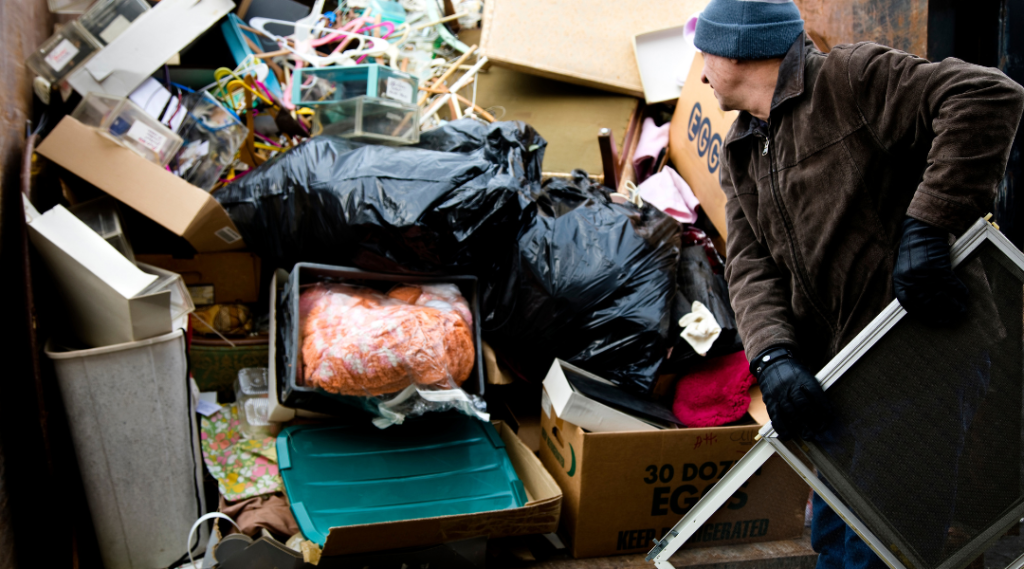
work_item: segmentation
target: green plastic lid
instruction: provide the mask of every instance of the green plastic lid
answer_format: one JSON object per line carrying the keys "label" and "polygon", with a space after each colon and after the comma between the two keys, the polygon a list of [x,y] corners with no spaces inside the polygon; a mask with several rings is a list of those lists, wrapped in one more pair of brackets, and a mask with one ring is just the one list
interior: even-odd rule
{"label": "green plastic lid", "polygon": [[369,424],[351,425],[298,425],[285,428],[277,439],[278,462],[293,513],[304,536],[322,547],[331,528],[336,527],[474,513],[520,507],[526,503],[525,491],[504,448],[504,443],[492,425],[456,412],[445,412],[381,430]]}

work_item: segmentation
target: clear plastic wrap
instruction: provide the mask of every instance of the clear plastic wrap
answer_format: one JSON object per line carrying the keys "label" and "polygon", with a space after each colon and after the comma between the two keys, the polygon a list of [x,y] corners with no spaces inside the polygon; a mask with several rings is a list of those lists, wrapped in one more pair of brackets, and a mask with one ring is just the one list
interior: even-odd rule
{"label": "clear plastic wrap", "polygon": [[386,293],[367,287],[338,283],[317,283],[303,289],[299,297],[299,324],[301,357],[300,377],[303,385],[337,395],[366,398],[369,408],[379,416],[378,424],[382,426],[402,422],[405,417],[457,407],[459,402],[469,404],[467,410],[475,409],[469,396],[459,387],[472,375],[475,359],[473,319],[468,303],[454,284],[397,285]]}
{"label": "clear plastic wrap", "polygon": [[224,107],[207,92],[191,94],[186,99],[186,106],[189,110],[178,131],[184,142],[169,164],[173,173],[196,186],[208,191],[214,187],[223,171],[229,166],[248,135],[248,128],[233,114]]}
{"label": "clear plastic wrap", "polygon": [[372,273],[344,267],[298,263],[293,270],[275,303],[277,348],[271,356],[279,399],[284,406],[331,415],[347,415],[356,407],[375,415],[373,422],[383,428],[429,412],[455,410],[484,420],[488,418],[483,397],[483,373],[476,278],[465,276],[427,277]]}

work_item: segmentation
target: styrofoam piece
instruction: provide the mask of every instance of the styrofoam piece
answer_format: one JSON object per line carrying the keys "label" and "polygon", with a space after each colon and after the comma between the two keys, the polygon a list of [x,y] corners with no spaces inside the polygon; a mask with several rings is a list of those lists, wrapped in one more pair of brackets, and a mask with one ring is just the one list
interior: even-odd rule
{"label": "styrofoam piece", "polygon": [[202,493],[200,445],[187,372],[184,334],[181,330],[142,341],[86,350],[64,351],[49,341],[45,354],[53,361],[103,561],[107,569],[150,569],[167,566],[184,554],[184,542],[194,521],[206,511]]}
{"label": "styrofoam piece", "polygon": [[684,25],[640,34],[634,36],[634,48],[645,99],[647,104],[678,100],[681,93],[681,87],[676,79],[680,55],[686,51],[686,41],[684,37]]}

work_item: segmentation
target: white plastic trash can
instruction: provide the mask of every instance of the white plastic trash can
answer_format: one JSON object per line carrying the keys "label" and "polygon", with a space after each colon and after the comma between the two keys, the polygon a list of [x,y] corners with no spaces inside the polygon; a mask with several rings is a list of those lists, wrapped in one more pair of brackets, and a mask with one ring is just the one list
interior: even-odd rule
{"label": "white plastic trash can", "polygon": [[107,569],[154,569],[166,567],[182,555],[191,525],[205,510],[202,489],[202,462],[187,367],[184,333],[180,330],[145,340],[85,350],[65,351],[48,342],[45,353],[54,363],[101,553]]}

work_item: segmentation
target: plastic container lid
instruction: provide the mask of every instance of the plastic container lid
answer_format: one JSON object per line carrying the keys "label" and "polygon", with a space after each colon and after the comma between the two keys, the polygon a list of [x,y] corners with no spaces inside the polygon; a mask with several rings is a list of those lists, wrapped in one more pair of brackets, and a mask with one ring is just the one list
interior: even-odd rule
{"label": "plastic container lid", "polygon": [[447,412],[428,416],[383,430],[364,423],[353,425],[298,425],[287,427],[278,437],[277,448],[280,470],[294,515],[304,536],[322,547],[331,528],[336,527],[465,514],[522,507],[526,502],[525,490],[508,457],[502,440],[492,425],[456,412]]}

